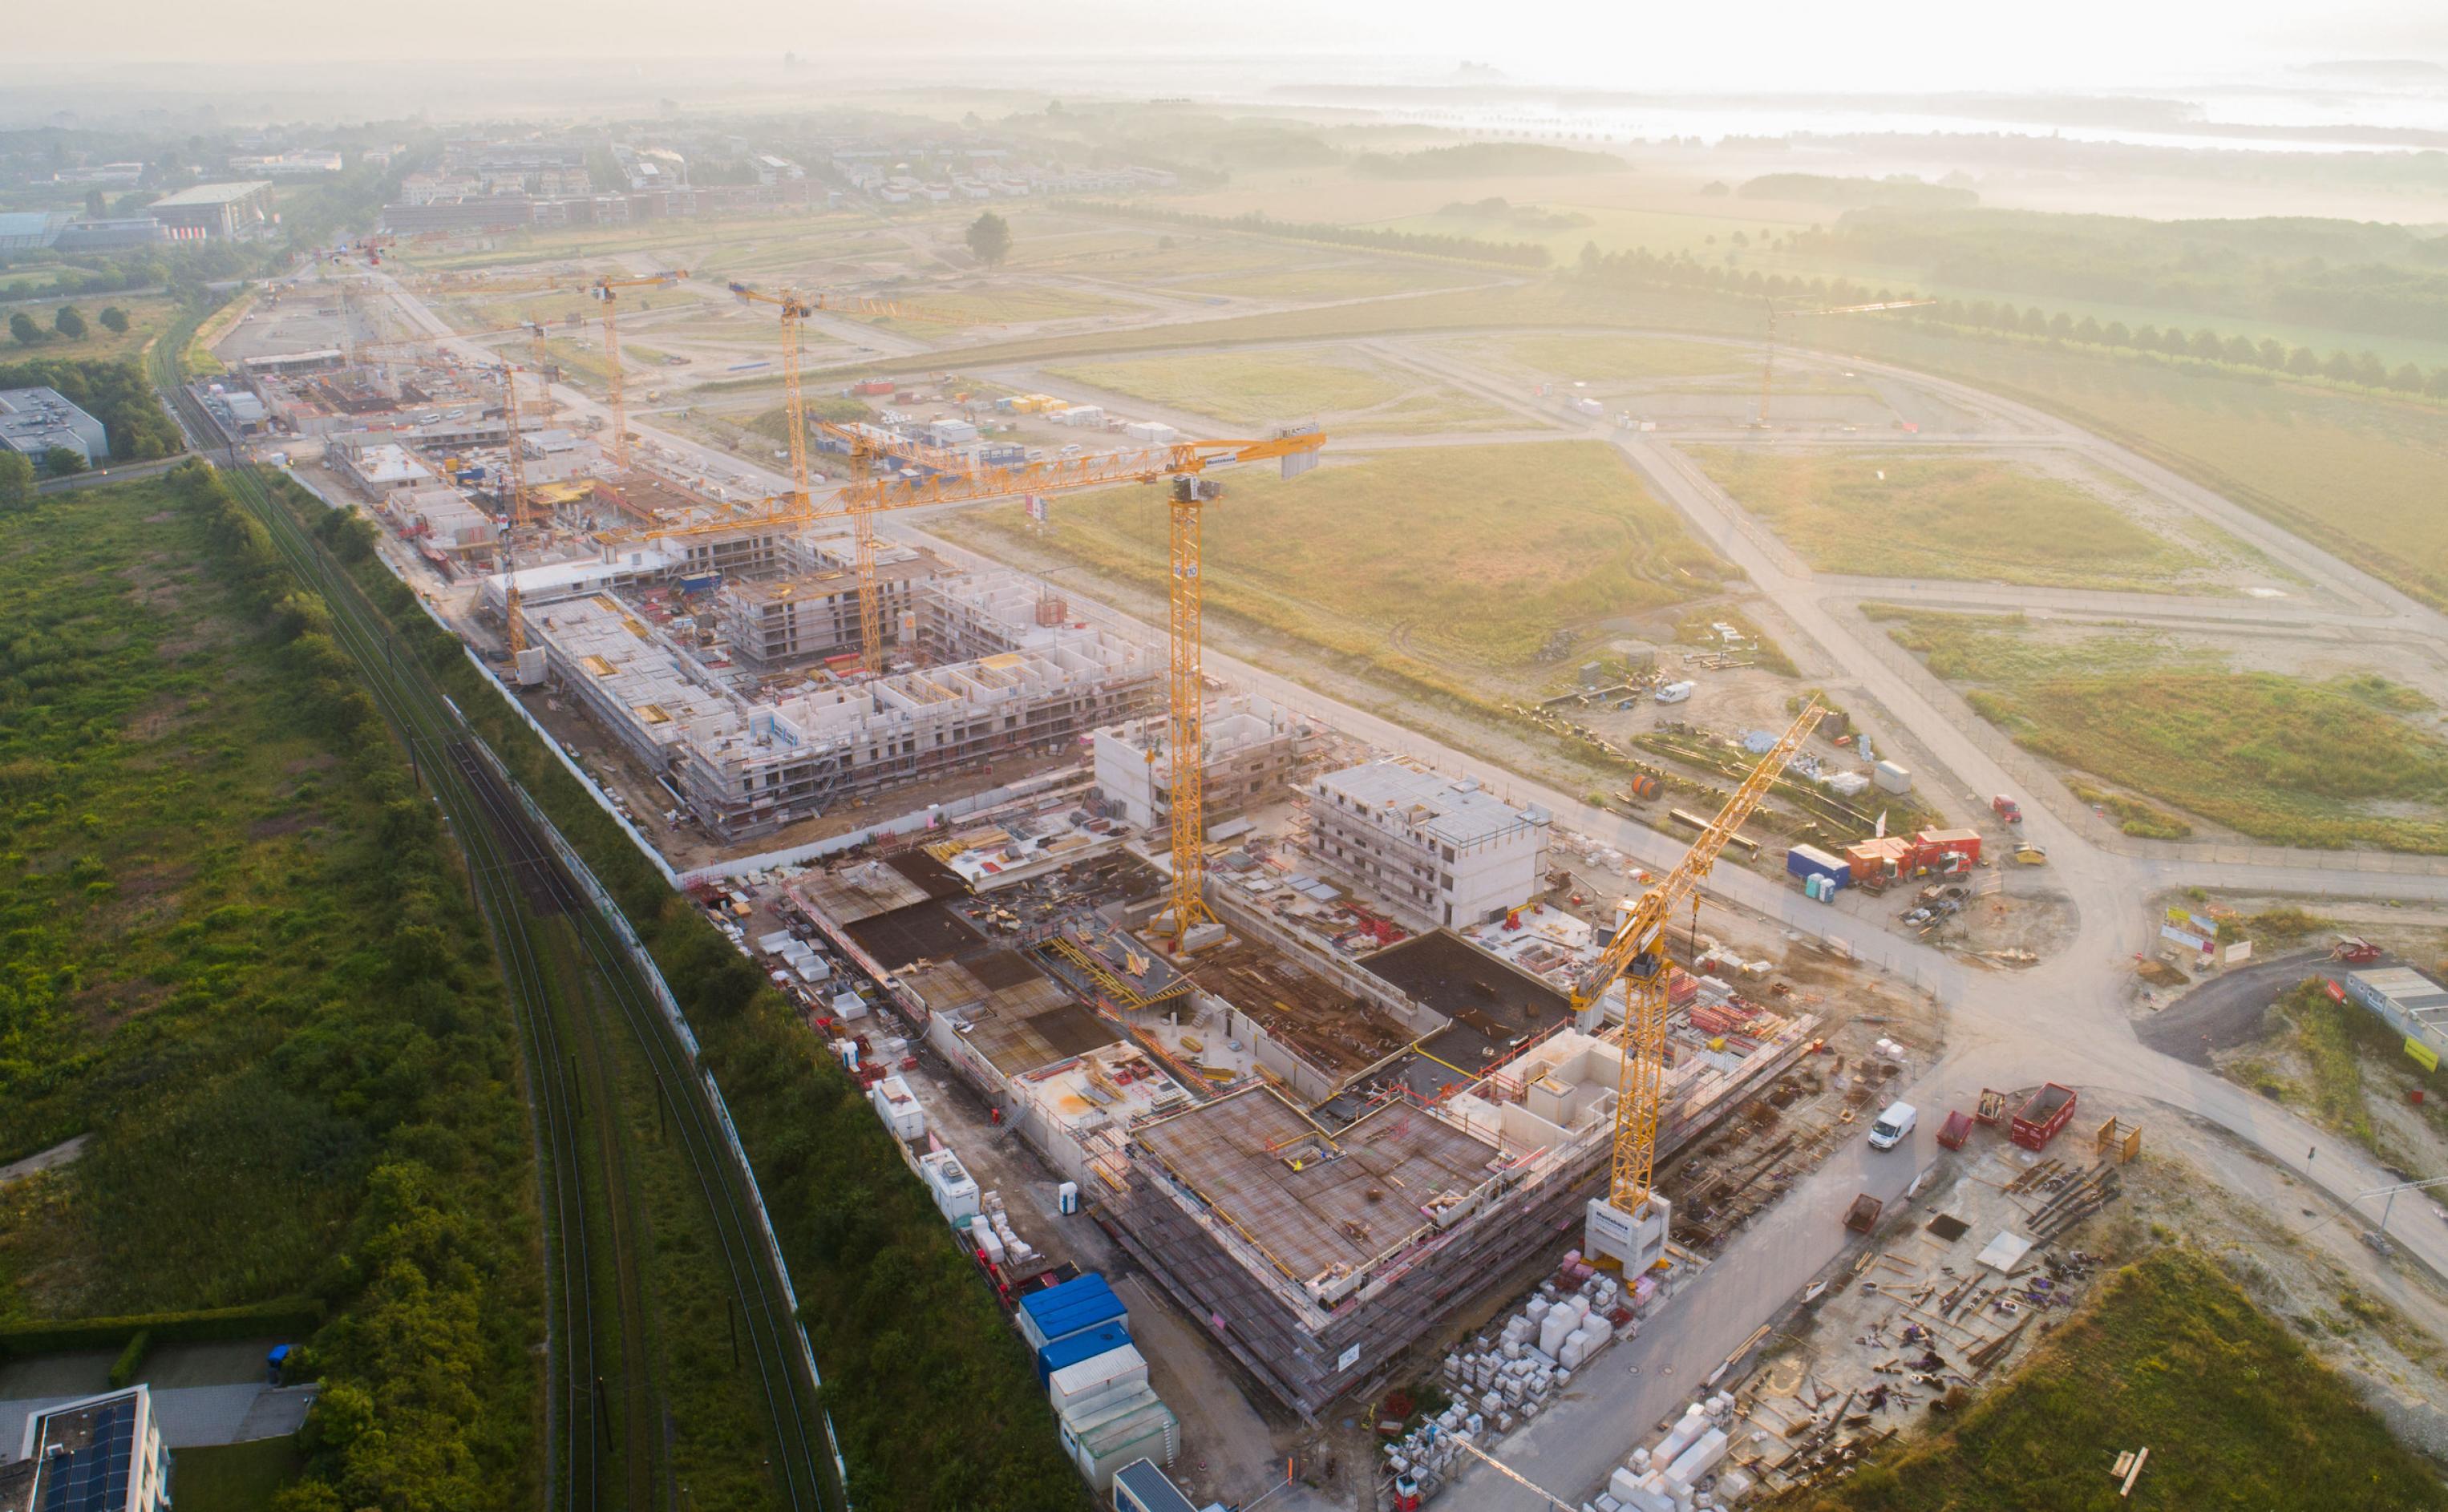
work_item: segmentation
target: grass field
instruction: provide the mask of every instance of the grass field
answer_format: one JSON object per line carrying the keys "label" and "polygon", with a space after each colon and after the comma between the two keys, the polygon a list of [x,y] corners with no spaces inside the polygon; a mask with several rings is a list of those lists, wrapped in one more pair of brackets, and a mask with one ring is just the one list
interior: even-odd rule
{"label": "grass field", "polygon": [[1693,449],[1691,455],[1710,476],[1818,571],[1865,576],[1935,578],[2050,586],[2141,590],[2169,587],[2211,565],[2206,555],[2146,527],[2089,488],[2001,459],[1970,455],[1868,452],[1831,454],[1716,447]]}
{"label": "grass field", "polygon": [[[1223,473],[1227,495],[1206,512],[1203,568],[1208,610],[1296,637],[1350,659],[1360,667],[1450,692],[1451,680],[1429,663],[1509,666],[1525,662],[1559,626],[1670,604],[1713,592],[1730,570],[1689,536],[1609,447],[1576,442],[1393,452],[1323,469],[1289,483],[1257,469]],[[1132,487],[1052,501],[1050,527],[1035,541],[1117,579],[1157,587],[1164,582],[1167,512],[1157,490]],[[954,536],[1026,536],[1028,524],[1016,505],[975,512],[945,526]]]}
{"label": "grass field", "polygon": [[1483,284],[1492,281],[1465,268],[1442,267],[1425,263],[1390,262],[1356,265],[1336,264],[1302,269],[1257,271],[1187,279],[1171,287],[1187,294],[1214,294],[1258,299],[1350,299]]}
{"label": "grass field", "polygon": [[884,330],[914,336],[940,337],[985,327],[1081,318],[1114,313],[1124,306],[1100,296],[1053,284],[1027,282],[1003,282],[966,290],[921,290],[907,296],[882,296],[904,307],[900,315],[855,315],[851,317]]}
{"label": "grass field", "polygon": [[[530,1486],[540,1292],[529,1138],[502,986],[451,848],[328,633],[328,610],[280,570],[260,535],[239,528],[216,475],[193,463],[161,479],[64,495],[0,515],[0,583],[12,626],[0,657],[0,1158],[12,1159],[79,1133],[92,1137],[73,1164],[10,1186],[0,1203],[0,1317],[56,1318],[214,1308],[316,1293],[338,1314],[309,1345],[331,1388],[377,1401],[440,1501],[478,1479],[509,1494]],[[386,1501],[400,1469],[372,1442],[357,1458],[365,1505]],[[385,1341],[414,1338],[413,1364]]]}
{"label": "grass field", "polygon": [[[2435,853],[2448,852],[2448,745],[2399,717],[2425,706],[2411,691],[2372,677],[2316,681],[2266,672],[2231,670],[2215,652],[2180,650],[2145,632],[2108,630],[2076,641],[2042,641],[2013,619],[1913,612],[1896,617],[1889,632],[1900,644],[1924,656],[1932,673],[1964,687],[1969,702],[2018,742],[2063,764],[2264,841],[2321,849],[2365,847]],[[2129,832],[2154,835],[2159,823],[2128,815]]]}
{"label": "grass field", "polygon": [[1048,368],[1047,373],[1156,404],[1194,411],[1243,430],[1316,416],[1337,429],[1372,433],[1412,433],[1467,427],[1508,426],[1517,423],[1503,411],[1439,383],[1383,366],[1361,354],[1327,350],[1211,354],[1187,357],[1151,357]]}
{"label": "grass field", "polygon": [[2448,511],[2438,507],[2448,468],[2448,413],[2430,408],[2027,347],[1941,337],[1856,322],[1846,330],[1865,353],[1927,366],[2038,404],[2135,448],[2436,606],[2448,606]]}
{"label": "grass field", "polygon": [[1615,382],[1726,375],[1750,372],[1753,362],[1736,348],[1702,342],[1603,335],[1532,335],[1475,343],[1503,362],[1562,381]]}
{"label": "grass field", "polygon": [[[1806,1504],[1818,1512],[2429,1512],[2448,1506],[2448,1492],[2429,1465],[2399,1443],[2350,1388],[2209,1261],[2188,1251],[2162,1249],[2111,1278],[2094,1307],[2057,1328],[2011,1381],[1975,1405],[1943,1432],[1873,1464]],[[2109,1471],[2117,1449],[2147,1445],[2152,1455],[2130,1498],[2121,1499]]]}
{"label": "grass field", "polygon": [[[5,327],[5,317],[21,310],[32,316],[48,339],[29,347],[0,339],[0,364],[34,357],[89,360],[120,360],[137,358],[159,333],[179,318],[180,307],[164,295],[96,295],[33,304],[15,305],[0,311],[0,327]],[[86,335],[74,340],[59,335],[53,324],[60,304],[73,306],[85,322]],[[99,317],[104,309],[116,306],[129,316],[129,330],[114,334],[104,327]]]}
{"label": "grass field", "polygon": [[264,1512],[279,1488],[297,1478],[305,1461],[295,1438],[274,1438],[231,1445],[180,1448],[174,1451],[173,1488],[180,1512]]}

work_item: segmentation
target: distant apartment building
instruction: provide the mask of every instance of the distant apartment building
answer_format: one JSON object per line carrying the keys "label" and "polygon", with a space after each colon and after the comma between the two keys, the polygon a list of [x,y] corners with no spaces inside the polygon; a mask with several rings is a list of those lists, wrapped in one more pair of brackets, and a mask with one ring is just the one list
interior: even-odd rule
{"label": "distant apartment building", "polygon": [[1488,921],[1527,901],[1541,890],[1550,814],[1538,806],[1516,806],[1487,792],[1475,777],[1453,778],[1403,762],[1381,759],[1327,775],[1312,786],[1310,848],[1313,863],[1397,918],[1432,926],[1458,927]]}
{"label": "distant apartment building", "polygon": [[172,239],[231,239],[269,225],[273,217],[272,183],[266,180],[201,184],[174,194],[146,206],[143,214],[163,224]]}

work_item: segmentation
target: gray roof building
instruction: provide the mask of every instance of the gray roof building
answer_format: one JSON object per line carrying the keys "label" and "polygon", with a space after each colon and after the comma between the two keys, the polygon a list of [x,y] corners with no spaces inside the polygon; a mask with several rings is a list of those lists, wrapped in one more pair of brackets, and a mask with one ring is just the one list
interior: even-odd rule
{"label": "gray roof building", "polygon": [[37,458],[53,446],[78,451],[89,465],[108,459],[108,434],[101,422],[50,388],[0,390],[0,446]]}

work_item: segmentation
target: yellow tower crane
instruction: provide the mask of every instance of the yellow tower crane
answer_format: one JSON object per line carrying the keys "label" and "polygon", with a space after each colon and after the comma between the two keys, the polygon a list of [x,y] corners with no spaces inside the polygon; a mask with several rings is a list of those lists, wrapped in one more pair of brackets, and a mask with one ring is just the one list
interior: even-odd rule
{"label": "yellow tower crane", "polygon": [[587,290],[602,305],[602,346],[606,363],[607,402],[611,420],[611,456],[616,465],[626,469],[631,460],[626,428],[624,376],[620,352],[617,320],[620,291],[631,289],[676,286],[689,276],[686,270],[675,270],[630,278],[598,278]]}
{"label": "yellow tower crane", "polygon": [[1625,985],[1625,1020],[1609,1187],[1605,1197],[1590,1199],[1586,1213],[1584,1253],[1595,1260],[1616,1262],[1629,1276],[1654,1266],[1664,1251],[1669,1229],[1670,1206],[1654,1189],[1656,1139],[1663,1115],[1662,1091],[1671,969],[1664,938],[1672,912],[1692,897],[1732,835],[1753,812],[1823,717],[1824,707],[1815,697],[1773,746],[1764,755],[1675,868],[1627,905],[1625,916],[1603,950],[1575,984],[1569,999],[1578,1021],[1594,1024],[1603,999],[1618,980]]}
{"label": "yellow tower crane", "polygon": [[[809,509],[810,481],[806,452],[808,437],[801,376],[801,330],[805,321],[819,310],[899,316],[907,312],[893,302],[825,294],[803,294],[791,288],[769,294],[735,280],[727,288],[741,302],[775,306],[780,317],[782,356],[793,486],[792,510],[804,517]],[[874,532],[871,515],[853,507],[853,534],[860,605],[862,668],[870,675],[882,670],[882,623],[874,573]],[[869,471],[877,450],[862,432],[843,431],[852,440],[852,458],[858,471]]]}
{"label": "yellow tower crane", "polygon": [[1938,300],[1922,298],[1884,301],[1812,310],[1783,311],[1772,299],[1768,302],[1769,316],[1767,347],[1764,354],[1760,400],[1754,429],[1767,430],[1769,424],[1769,403],[1779,321],[1798,316],[1861,314],[1913,308],[1936,304]]}
{"label": "yellow tower crane", "polygon": [[[839,502],[859,521],[877,512],[1014,494],[1031,494],[1128,480],[1149,482],[1170,477],[1168,741],[1171,768],[1172,881],[1170,905],[1157,922],[1156,932],[1173,937],[1176,948],[1190,948],[1193,930],[1216,922],[1205,899],[1206,852],[1203,791],[1205,694],[1201,660],[1203,508],[1223,491],[1205,472],[1212,465],[1278,460],[1283,477],[1295,477],[1316,467],[1326,437],[1311,424],[1258,440],[1204,440],[1061,462],[945,474],[915,482],[863,480],[844,488]],[[874,594],[870,578],[862,577],[862,632],[873,636]],[[862,564],[871,562],[871,545],[861,545]]]}
{"label": "yellow tower crane", "polygon": [[[1171,902],[1157,928],[1180,946],[1198,926],[1214,922],[1204,897],[1206,865],[1203,794],[1204,694],[1201,655],[1203,508],[1222,491],[1204,472],[1226,464],[1276,460],[1287,479],[1314,469],[1327,437],[1309,424],[1262,439],[1195,440],[1130,450],[938,474],[916,480],[863,479],[843,487],[825,513],[870,523],[875,513],[1170,479],[1168,738],[1172,763],[1171,821],[1174,853]],[[603,545],[650,537],[660,539],[805,526],[821,516],[804,506],[672,527],[637,526],[598,537]],[[871,574],[861,581],[862,636],[877,636],[880,613]],[[872,565],[871,546],[862,558]]]}

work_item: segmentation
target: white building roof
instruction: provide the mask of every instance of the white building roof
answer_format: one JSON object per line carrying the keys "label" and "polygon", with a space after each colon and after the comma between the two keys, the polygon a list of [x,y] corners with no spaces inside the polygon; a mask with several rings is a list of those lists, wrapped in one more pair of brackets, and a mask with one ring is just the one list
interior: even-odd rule
{"label": "white building roof", "polygon": [[1410,826],[1441,843],[1462,847],[1484,844],[1524,825],[1544,826],[1551,816],[1536,805],[1519,808],[1484,791],[1474,777],[1453,778],[1391,760],[1380,760],[1326,775],[1317,780],[1321,794],[1338,794],[1353,806],[1374,811],[1392,810]]}
{"label": "white building roof", "polygon": [[398,445],[384,444],[363,448],[356,453],[354,465],[360,477],[369,485],[408,484],[430,481],[434,475]]}

